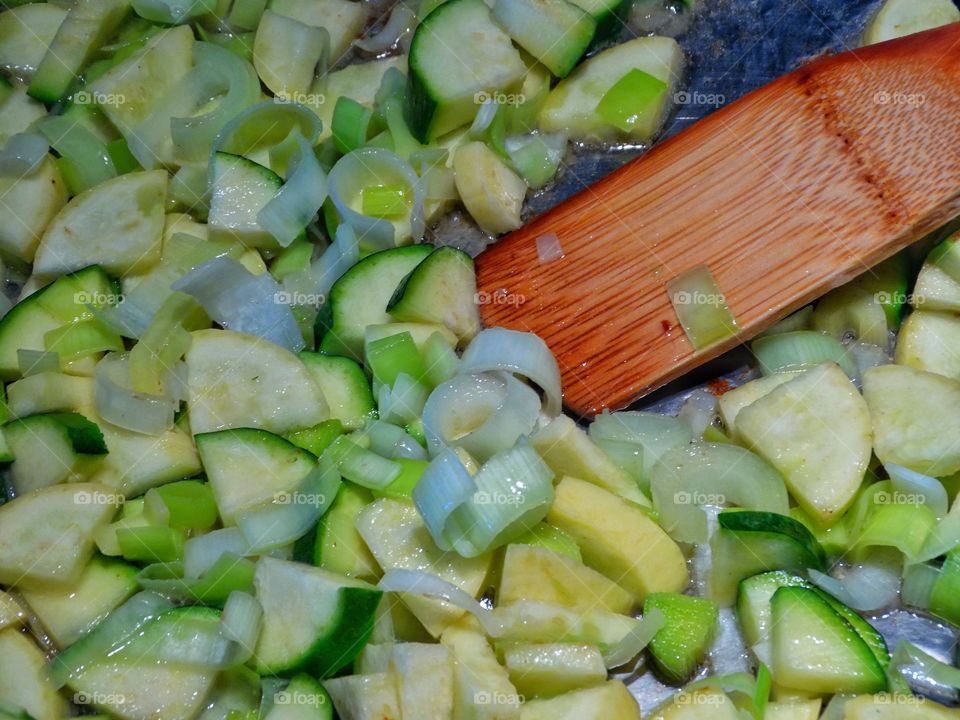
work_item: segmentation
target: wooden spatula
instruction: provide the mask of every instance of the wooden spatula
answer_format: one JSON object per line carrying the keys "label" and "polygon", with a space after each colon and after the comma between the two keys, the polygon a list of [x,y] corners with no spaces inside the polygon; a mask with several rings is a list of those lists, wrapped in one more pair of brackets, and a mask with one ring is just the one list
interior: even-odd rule
{"label": "wooden spatula", "polygon": [[[589,417],[604,408],[618,409],[749,338],[792,311],[854,277],[960,213],[960,24],[818,60],[728,105],[493,245],[478,258],[478,282],[482,296],[500,300],[481,305],[484,322],[538,333],[557,355],[563,378],[566,404],[572,411]],[[666,290],[666,282],[701,264],[710,268],[740,328],[739,335],[696,352],[681,328]],[[541,264],[536,238],[556,233],[563,257]]]}

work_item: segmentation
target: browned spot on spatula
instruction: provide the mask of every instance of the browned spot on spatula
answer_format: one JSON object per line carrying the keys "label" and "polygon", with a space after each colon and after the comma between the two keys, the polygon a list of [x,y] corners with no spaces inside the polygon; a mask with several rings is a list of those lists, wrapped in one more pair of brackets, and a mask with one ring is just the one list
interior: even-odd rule
{"label": "browned spot on spatula", "polygon": [[[559,358],[568,408],[583,415],[620,408],[757,333],[790,312],[861,273],[960,212],[960,24],[815,61],[725,107],[495,244],[477,259],[480,292],[503,290],[526,301],[481,306],[484,323],[537,332]],[[700,264],[708,265],[743,331],[738,337],[696,352],[681,329],[664,287],[671,278]],[[536,237],[556,232],[565,255],[543,265],[537,260]]]}

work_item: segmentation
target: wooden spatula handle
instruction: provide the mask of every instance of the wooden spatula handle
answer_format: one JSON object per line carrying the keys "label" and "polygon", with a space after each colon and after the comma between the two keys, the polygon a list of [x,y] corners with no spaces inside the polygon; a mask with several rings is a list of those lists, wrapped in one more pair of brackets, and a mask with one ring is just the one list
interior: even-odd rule
{"label": "wooden spatula handle", "polygon": [[[541,334],[559,360],[568,408],[582,415],[620,408],[757,333],[785,315],[861,273],[960,212],[960,24],[818,60],[725,107],[495,244],[477,259],[484,322]],[[743,331],[738,337],[696,352],[681,329],[664,286],[670,279],[702,263],[709,267]],[[542,264],[538,261],[536,238],[555,232],[564,257]]]}

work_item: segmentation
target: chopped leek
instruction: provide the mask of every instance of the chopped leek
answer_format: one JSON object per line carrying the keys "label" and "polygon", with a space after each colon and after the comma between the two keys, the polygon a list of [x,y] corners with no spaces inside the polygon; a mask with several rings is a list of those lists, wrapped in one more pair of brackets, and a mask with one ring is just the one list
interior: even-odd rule
{"label": "chopped leek", "polygon": [[399,373],[405,373],[415,379],[419,380],[425,377],[427,370],[422,356],[409,331],[397,334],[371,341],[366,345],[365,352],[366,361],[377,381],[386,385],[393,386]]}
{"label": "chopped leek", "polygon": [[364,188],[362,192],[362,210],[365,215],[380,218],[388,218],[402,215],[409,211],[411,196],[410,189],[404,185],[376,185]]}
{"label": "chopped leek", "polygon": [[76,358],[107,351],[122,351],[124,347],[121,337],[110,329],[101,320],[95,319],[82,320],[48,331],[44,336],[44,342],[46,349],[57,353],[64,361],[68,362]]}
{"label": "chopped leek", "polygon": [[169,527],[181,529],[206,529],[212,527],[218,519],[218,512],[213,493],[208,484],[192,480],[188,480],[165,484],[147,492],[147,504],[153,496],[163,504],[168,514]]}
{"label": "chopped leek", "polygon": [[223,605],[231,593],[238,590],[248,590],[252,588],[255,566],[251,560],[229,553],[223,553],[215,563],[199,578],[183,577],[183,565],[177,562],[152,564],[145,567],[137,576],[138,583],[146,590],[151,590],[172,598],[185,599],[212,605]]}
{"label": "chopped leek", "polygon": [[132,561],[161,562],[169,562],[179,560],[183,553],[184,537],[182,532],[168,527],[152,526],[146,526],[121,528],[117,529],[117,540],[124,558]]}
{"label": "chopped leek", "polygon": [[597,114],[609,123],[623,132],[630,132],[639,119],[646,113],[650,107],[660,103],[669,86],[658,78],[639,69],[633,69],[613,84],[600,100],[596,108]]}
{"label": "chopped leek", "polygon": [[759,338],[752,343],[751,349],[756,357],[762,371],[765,375],[806,370],[826,362],[833,362],[839,365],[849,377],[856,376],[856,368],[843,345],[835,339],[825,334],[813,331],[793,331]]}
{"label": "chopped leek", "polygon": [[373,112],[369,108],[346,96],[341,96],[335,105],[331,123],[332,134],[335,146],[341,153],[345,154],[357,149],[366,144],[369,135]]}
{"label": "chopped leek", "polygon": [[681,325],[694,348],[698,350],[730,337],[738,332],[738,327],[735,319],[709,268],[702,264],[679,275],[667,283],[667,292]]}

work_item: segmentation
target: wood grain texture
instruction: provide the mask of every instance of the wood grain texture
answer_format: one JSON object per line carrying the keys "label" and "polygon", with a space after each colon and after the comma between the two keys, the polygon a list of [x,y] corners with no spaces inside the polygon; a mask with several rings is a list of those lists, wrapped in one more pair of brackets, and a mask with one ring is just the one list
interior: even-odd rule
{"label": "wood grain texture", "polygon": [[[556,355],[561,368],[566,403],[573,412],[590,417],[604,408],[618,409],[754,335],[792,311],[854,277],[960,213],[960,24],[815,61],[727,106],[493,245],[477,259],[480,296],[494,299],[480,306],[484,323],[539,333]],[[711,269],[743,332],[738,337],[696,352],[679,326],[664,286],[670,279],[702,263]],[[538,263],[536,237],[556,232],[565,256],[544,264]]]}

